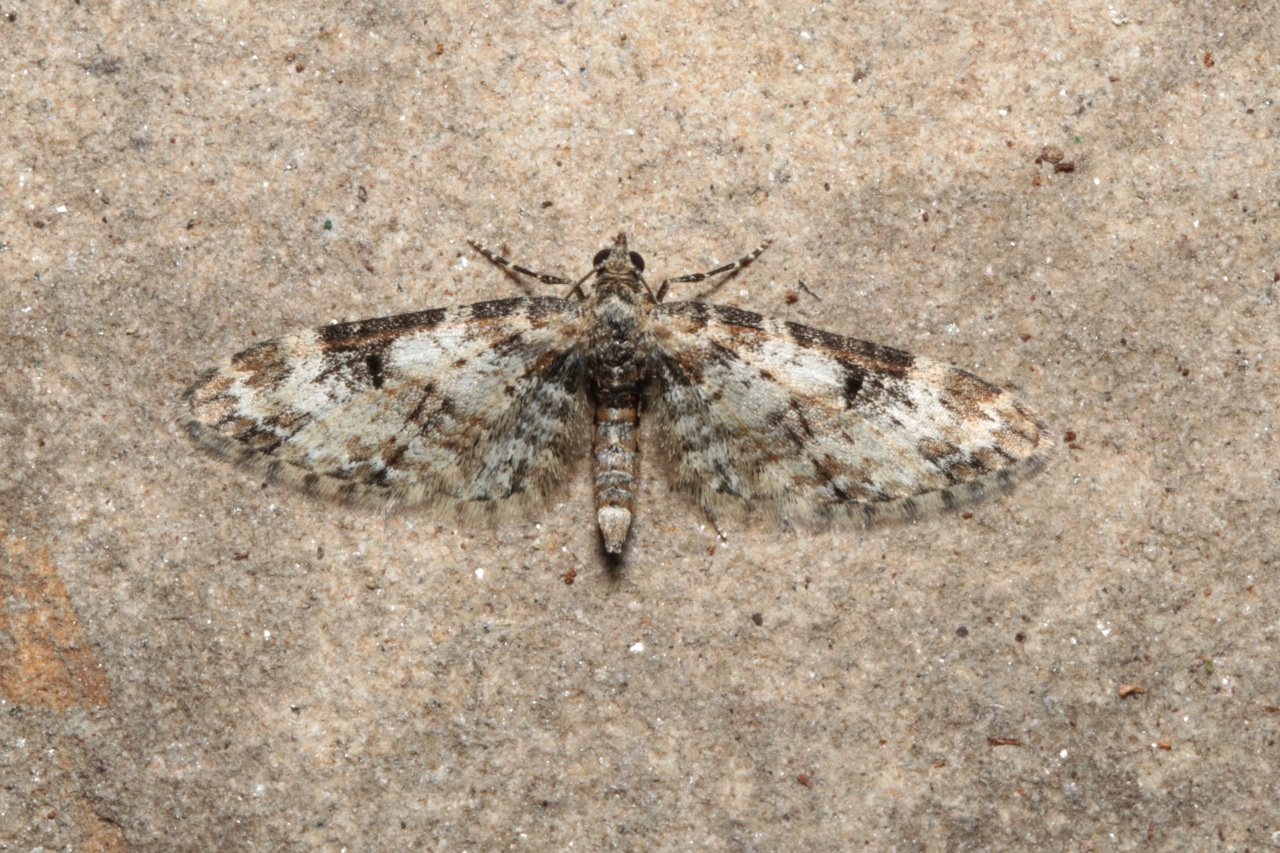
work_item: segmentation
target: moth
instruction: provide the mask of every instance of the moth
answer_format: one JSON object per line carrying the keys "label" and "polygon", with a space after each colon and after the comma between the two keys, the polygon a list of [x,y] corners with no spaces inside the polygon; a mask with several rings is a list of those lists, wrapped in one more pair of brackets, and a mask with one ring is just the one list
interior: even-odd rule
{"label": "moth", "polygon": [[1042,466],[1055,445],[1040,414],[1009,392],[960,369],[898,350],[729,306],[692,301],[664,302],[670,285],[731,275],[750,263],[768,246],[712,271],[665,279],[654,292],[643,277],[644,262],[620,233],[576,282],[517,266],[473,243],[475,249],[511,274],[570,288],[564,297],[526,296],[331,325],[258,343],[204,372],[183,395],[179,418],[196,442],[211,453],[312,493],[350,503],[425,507],[477,520],[499,515],[522,516],[544,506],[589,444],[593,465],[596,520],[605,551],[616,555],[624,550],[635,513],[641,416],[675,487],[692,496],[714,524],[719,513],[759,515],[802,526],[919,517],[999,493]]}

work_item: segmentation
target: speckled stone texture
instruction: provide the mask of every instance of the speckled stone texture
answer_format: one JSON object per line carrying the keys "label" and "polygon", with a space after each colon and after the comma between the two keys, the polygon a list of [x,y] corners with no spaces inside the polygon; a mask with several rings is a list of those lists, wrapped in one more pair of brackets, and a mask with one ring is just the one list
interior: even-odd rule
{"label": "speckled stone texture", "polygon": [[[0,357],[0,849],[149,850],[657,850],[1264,850],[1280,844],[1280,504],[1277,106],[1280,24],[1267,4],[1082,2],[671,4],[111,4],[85,1],[0,6]],[[472,236],[528,266],[570,276],[624,229],[656,279],[730,261],[772,236],[773,247],[714,299],[956,363],[1015,391],[1042,409],[1061,445],[1050,468],[1001,501],[914,525],[816,534],[725,522],[725,542],[645,456],[635,531],[626,563],[611,567],[600,552],[585,461],[557,502],[527,523],[475,530],[419,514],[389,515],[316,503],[199,454],[173,420],[173,403],[198,370],[256,340],[300,328],[520,293],[464,244]]]}

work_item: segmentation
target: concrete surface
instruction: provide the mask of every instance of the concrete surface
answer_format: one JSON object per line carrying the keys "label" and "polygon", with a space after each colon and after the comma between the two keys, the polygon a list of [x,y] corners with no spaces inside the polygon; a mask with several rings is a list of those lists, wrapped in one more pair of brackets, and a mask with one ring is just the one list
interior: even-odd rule
{"label": "concrete surface", "polygon": [[[1280,22],[1267,4],[1200,2],[634,4],[620,3],[83,3],[0,7],[0,289],[5,320],[0,381],[0,850],[657,850],[1263,850],[1280,848],[1279,380]],[[294,329],[518,293],[463,243],[472,235],[541,270],[579,274],[616,231],[626,230],[656,278],[734,259],[770,235],[777,243],[716,299],[942,358],[1016,389],[1045,412],[1063,445],[1049,469],[1000,502],[910,526],[814,534],[727,523],[724,543],[649,464],[628,562],[611,572],[599,553],[585,466],[541,517],[491,530],[319,505],[199,454],[171,420],[172,403],[198,370],[254,341]]]}

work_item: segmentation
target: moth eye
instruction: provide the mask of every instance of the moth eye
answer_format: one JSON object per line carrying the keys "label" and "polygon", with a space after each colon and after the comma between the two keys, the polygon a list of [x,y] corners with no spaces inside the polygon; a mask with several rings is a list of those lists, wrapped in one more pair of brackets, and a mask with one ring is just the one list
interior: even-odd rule
{"label": "moth eye", "polygon": [[635,252],[629,252],[629,256],[632,263],[638,272],[643,272],[645,264],[643,257],[639,254]]}
{"label": "moth eye", "polygon": [[604,263],[611,253],[610,249],[605,249],[598,252],[594,257],[592,263],[593,268],[599,266]]}

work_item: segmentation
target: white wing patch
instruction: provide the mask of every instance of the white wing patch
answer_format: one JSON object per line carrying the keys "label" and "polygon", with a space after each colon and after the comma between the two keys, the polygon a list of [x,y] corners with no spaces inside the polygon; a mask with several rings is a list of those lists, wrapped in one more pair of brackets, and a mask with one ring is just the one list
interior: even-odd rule
{"label": "white wing patch", "polygon": [[188,390],[182,417],[193,437],[207,449],[317,493],[358,502],[436,505],[461,511],[499,509],[507,501],[519,508],[543,500],[586,437],[586,408],[584,363],[578,346],[580,315],[577,303],[556,299],[516,299],[328,327],[263,342],[221,364]]}
{"label": "white wing patch", "polygon": [[849,517],[869,521],[892,515],[916,517],[936,509],[959,506],[1005,490],[1015,479],[1041,466],[1053,444],[1038,414],[1008,393],[964,371],[892,349],[731,308],[693,303],[670,303],[656,309],[654,363],[658,380],[650,395],[662,445],[679,481],[708,509],[768,513],[791,523],[814,524]]}

